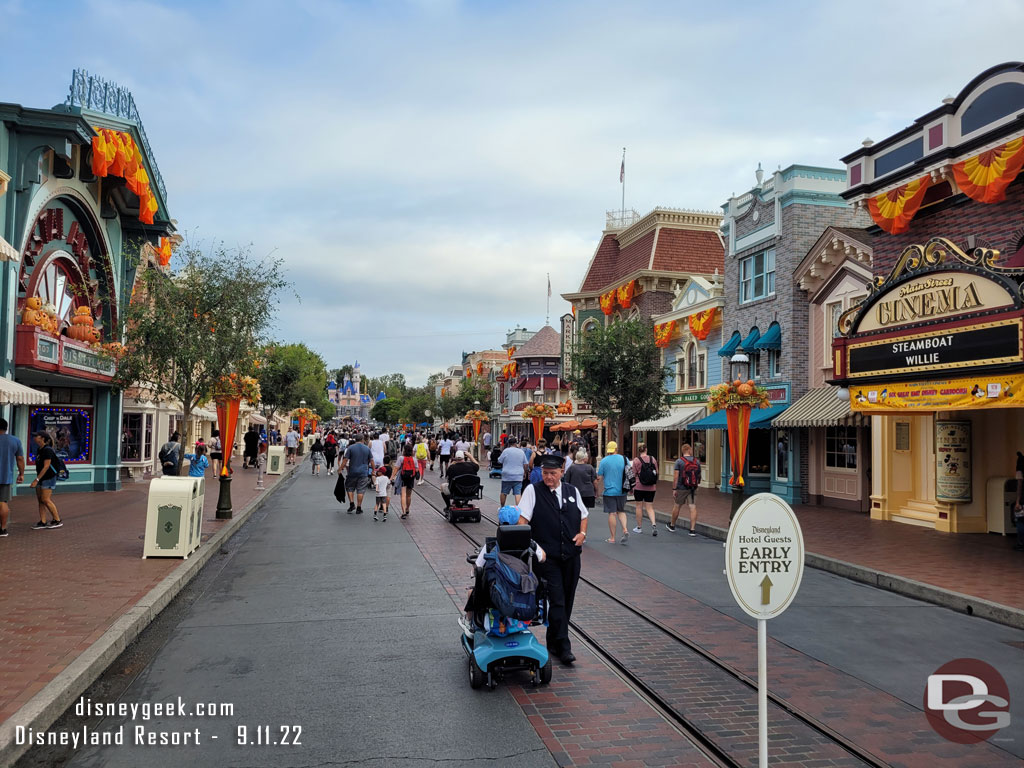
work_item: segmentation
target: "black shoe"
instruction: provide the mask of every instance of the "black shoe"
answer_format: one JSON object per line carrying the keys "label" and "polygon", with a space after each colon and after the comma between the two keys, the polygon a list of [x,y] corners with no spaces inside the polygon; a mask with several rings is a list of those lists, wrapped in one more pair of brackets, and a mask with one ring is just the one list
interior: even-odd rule
{"label": "black shoe", "polygon": [[358,515],[363,514],[363,510],[360,505],[359,507],[356,507],[356,514]]}
{"label": "black shoe", "polygon": [[350,502],[349,506],[347,511],[350,513],[354,511],[355,509],[355,504],[354,502]]}
{"label": "black shoe", "polygon": [[32,528],[32,530],[44,530],[48,528],[47,523],[40,521],[35,524]]}
{"label": "black shoe", "polygon": [[576,660],[575,655],[570,651],[561,655],[560,659],[563,664],[570,666],[574,664]]}
{"label": "black shoe", "polygon": [[676,526],[673,524],[668,524],[666,525],[667,529],[671,532],[673,532],[676,530]]}
{"label": "black shoe", "polygon": [[8,533],[7,529],[0,529],[0,537],[8,537]]}
{"label": "black shoe", "polygon": [[46,526],[49,528],[58,528],[63,526],[62,521],[58,520],[53,520]]}

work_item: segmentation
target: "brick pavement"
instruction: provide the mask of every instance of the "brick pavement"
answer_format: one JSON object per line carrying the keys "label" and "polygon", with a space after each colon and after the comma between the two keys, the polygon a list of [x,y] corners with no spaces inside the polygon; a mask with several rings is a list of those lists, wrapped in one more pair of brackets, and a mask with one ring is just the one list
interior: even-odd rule
{"label": "brick pavement", "polygon": [[[1014,608],[1024,611],[1024,592],[1018,587],[1024,568],[1024,553],[1011,550],[1016,537],[1005,537],[992,534],[951,534],[906,524],[872,520],[868,514],[822,506],[794,505],[803,533],[806,551],[913,580]],[[697,495],[698,522],[725,529],[729,526],[730,495],[713,489],[701,488]],[[659,516],[669,517],[672,504],[671,483],[662,481],[659,485],[654,504]],[[680,518],[688,527],[688,509],[684,508]],[[630,525],[635,524],[635,517],[630,514]]]}
{"label": "brick pavement", "polygon": [[[106,630],[182,562],[181,558],[141,558],[149,482],[127,483],[121,491],[59,494],[54,495],[64,526],[57,530],[31,531],[38,518],[35,496],[19,496],[11,501],[10,537],[0,540],[0,562],[3,572],[3,588],[0,594],[0,722],[4,722],[104,634]],[[255,471],[236,469],[231,493],[235,515],[257,498]],[[204,510],[203,537],[204,543],[229,521],[215,520],[218,486],[208,476]],[[283,476],[265,476],[267,491],[273,489]]]}
{"label": "brick pavement", "polygon": [[[771,690],[791,704],[892,765],[901,768],[927,768],[943,766],[990,768],[1020,764],[1014,756],[987,743],[966,747],[948,742],[932,731],[920,710],[844,672],[769,638],[769,656],[772,660]],[[756,762],[756,698],[752,690],[728,678],[707,661],[671,642],[660,631],[647,629],[627,611],[585,584],[580,585],[573,620],[629,666],[630,670],[681,711],[691,715],[733,755]],[[601,553],[599,548],[587,547],[584,556],[584,577],[752,678],[756,679],[756,630]],[[769,705],[773,763],[789,765],[856,765],[843,750],[825,749],[820,740],[794,726],[782,711]],[[487,498],[480,504],[485,513],[495,518],[497,503]]]}
{"label": "brick pavement", "polygon": [[[537,688],[519,685],[512,677],[500,684],[509,688],[559,766],[609,764],[630,768],[646,766],[711,766],[712,762],[596,657],[578,643],[574,649],[580,662],[570,669],[555,662],[551,684]],[[471,569],[463,557],[473,548],[453,527],[430,509],[420,496],[416,494],[411,515],[404,523],[416,544],[460,610],[472,581]],[[452,642],[457,644],[460,633],[453,610]],[[480,530],[489,532],[490,524],[484,524]],[[478,695],[491,695],[485,689]]]}

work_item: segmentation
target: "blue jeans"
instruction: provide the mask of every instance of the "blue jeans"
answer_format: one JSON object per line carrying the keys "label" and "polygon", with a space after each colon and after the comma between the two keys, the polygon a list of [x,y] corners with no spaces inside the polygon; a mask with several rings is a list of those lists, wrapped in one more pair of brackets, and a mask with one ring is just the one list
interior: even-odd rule
{"label": "blue jeans", "polygon": [[57,482],[56,475],[48,479],[40,481],[38,484],[39,487],[52,490],[56,488]]}
{"label": "blue jeans", "polygon": [[506,495],[510,494],[517,495],[521,495],[522,489],[522,481],[507,481],[503,479],[501,482],[501,493]]}

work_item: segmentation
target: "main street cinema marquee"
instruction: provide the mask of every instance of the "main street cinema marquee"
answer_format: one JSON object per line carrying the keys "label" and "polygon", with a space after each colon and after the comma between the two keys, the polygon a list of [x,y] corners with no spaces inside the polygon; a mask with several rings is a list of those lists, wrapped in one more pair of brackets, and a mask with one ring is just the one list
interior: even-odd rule
{"label": "main street cinema marquee", "polygon": [[[998,252],[978,247],[969,255],[944,238],[934,238],[923,246],[908,246],[888,277],[877,277],[870,285],[868,298],[839,318],[839,336],[833,340],[833,383],[850,387],[852,409],[865,411],[907,410],[916,407],[928,411],[954,408],[1024,406],[1024,380],[1024,352],[1024,269],[998,266]],[[959,374],[969,378],[944,379]],[[921,381],[942,375],[942,380]],[[912,387],[901,382],[919,382]]]}

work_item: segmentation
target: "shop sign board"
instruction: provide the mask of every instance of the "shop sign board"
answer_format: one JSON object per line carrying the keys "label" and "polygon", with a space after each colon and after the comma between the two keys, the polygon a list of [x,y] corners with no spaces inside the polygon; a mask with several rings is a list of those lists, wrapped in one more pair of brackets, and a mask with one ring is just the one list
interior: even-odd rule
{"label": "shop sign board", "polygon": [[898,326],[948,319],[962,315],[1014,307],[1015,301],[1012,293],[1003,284],[972,271],[941,270],[923,275],[900,283],[882,294],[871,304],[870,309],[861,319],[856,329],[857,333],[894,328]]}
{"label": "shop sign board", "polygon": [[746,613],[757,619],[770,619],[778,616],[790,605],[800,586],[804,565],[804,544],[800,525],[791,507],[781,497],[768,493],[760,493],[746,500],[738,510],[729,528],[726,543],[726,573],[729,585],[735,600]]}
{"label": "shop sign board", "polygon": [[974,325],[849,344],[847,348],[848,359],[847,374],[849,378],[888,375],[904,375],[930,371],[1020,362],[1024,357],[1021,317]]}
{"label": "shop sign board", "polygon": [[850,385],[850,402],[852,411],[881,413],[886,412],[927,412],[943,410],[970,410],[984,408],[1024,407],[1024,374],[994,374],[987,376],[979,376],[927,381],[879,383],[868,385]]}
{"label": "shop sign board", "polygon": [[955,503],[968,503],[972,501],[971,432],[971,421],[956,421],[936,420],[935,426],[936,480],[936,500]]}
{"label": "shop sign board", "polygon": [[76,464],[89,463],[91,459],[91,409],[72,406],[47,405],[32,408],[29,413],[28,461],[35,461],[36,451],[35,443],[30,437],[36,433],[45,432],[51,436],[55,452],[66,464]]}
{"label": "shop sign board", "polygon": [[706,404],[708,399],[708,390],[704,389],[700,390],[672,393],[668,394],[668,402],[673,405],[680,404]]}

